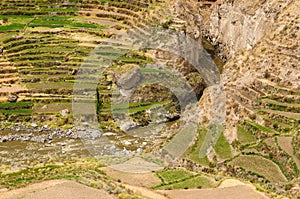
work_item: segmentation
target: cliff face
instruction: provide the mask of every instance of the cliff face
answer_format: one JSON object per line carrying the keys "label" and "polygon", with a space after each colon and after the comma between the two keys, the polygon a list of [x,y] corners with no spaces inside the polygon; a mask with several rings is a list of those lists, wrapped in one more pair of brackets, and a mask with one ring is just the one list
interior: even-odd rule
{"label": "cliff face", "polygon": [[190,0],[186,1],[178,1],[178,0],[173,2],[171,9],[172,13],[173,18],[174,17],[172,26],[171,27],[176,29],[180,31],[185,31],[187,35],[191,36],[190,37],[195,39],[201,41],[201,29],[203,21],[203,17],[201,14],[200,8]]}
{"label": "cliff face", "polygon": [[[251,1],[241,0],[234,1],[224,1],[222,5],[200,6],[192,1],[175,1],[173,13],[177,19],[184,20],[186,24],[181,26],[187,33],[197,39],[199,30],[204,34],[200,36],[207,37],[224,54],[229,58],[224,68],[222,76],[222,82],[219,89],[223,89],[226,96],[226,128],[225,133],[229,141],[237,140],[237,125],[247,119],[252,120],[257,123],[273,128],[274,123],[267,118],[271,118],[280,117],[281,119],[275,121],[277,127],[277,122],[282,123],[276,131],[282,132],[286,123],[289,118],[295,120],[299,119],[299,111],[286,107],[294,105],[285,104],[277,105],[281,102],[294,102],[299,101],[300,77],[299,64],[299,13],[296,11],[299,6],[299,1],[288,0],[284,1],[266,0],[262,1],[258,0]],[[200,111],[200,121],[206,121],[214,116],[207,116],[207,112]],[[200,104],[201,108],[208,106],[205,99],[201,99]],[[271,102],[266,102],[265,97],[273,101],[275,108],[270,105]],[[205,95],[201,98],[210,98],[210,95]],[[175,23],[174,27],[179,28],[178,24]],[[278,110],[283,110],[283,112],[278,112]],[[197,11],[201,16],[199,17]]]}
{"label": "cliff face", "polygon": [[292,0],[283,1],[271,0],[263,0],[265,1],[257,0],[250,1],[242,0],[235,1],[226,1],[221,5],[213,5],[210,16],[206,21],[203,29],[204,29],[205,34],[211,38],[213,43],[216,44],[220,43],[220,46],[222,50],[227,56],[232,57],[240,50],[245,49],[249,50],[253,48],[258,41],[266,34],[270,32],[273,23],[275,22],[278,15]]}
{"label": "cliff face", "polygon": [[[299,111],[287,108],[294,105],[285,102],[295,103],[299,101],[300,79],[299,54],[299,28],[300,22],[298,9],[300,5],[299,1],[294,1],[286,6],[286,8],[279,13],[274,23],[269,24],[264,31],[269,33],[262,37],[260,42],[256,44],[252,50],[245,51],[239,54],[225,65],[224,70],[223,79],[226,90],[227,98],[227,122],[229,126],[251,116],[256,117],[254,120],[262,125],[271,126],[269,118],[280,117],[297,120],[300,116]],[[261,35],[263,30],[257,29],[257,33],[252,31],[247,35]],[[280,3],[279,1],[275,6],[279,7]],[[282,106],[282,109],[278,108],[279,104]],[[235,47],[243,47],[236,44]],[[270,107],[270,104],[274,104],[274,107]],[[280,104],[280,102],[285,103],[287,104]],[[280,121],[284,123],[288,122]]]}

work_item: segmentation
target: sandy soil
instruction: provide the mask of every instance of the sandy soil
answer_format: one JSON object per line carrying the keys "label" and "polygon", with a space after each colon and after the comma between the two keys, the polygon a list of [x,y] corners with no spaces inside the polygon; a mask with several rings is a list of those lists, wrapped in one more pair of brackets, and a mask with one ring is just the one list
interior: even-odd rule
{"label": "sandy soil", "polygon": [[164,196],[164,194],[163,193],[159,193],[157,190],[157,192],[146,188],[140,187],[129,185],[125,185],[127,184],[123,185],[128,189],[132,190],[136,193],[145,197],[153,199],[169,199],[168,197]]}
{"label": "sandy soil", "polygon": [[110,195],[105,191],[89,187],[76,182],[65,180],[53,180],[51,181],[46,181],[30,185],[24,188],[8,191],[4,191],[0,192],[0,199],[20,199],[18,198],[27,199],[66,199],[89,199],[93,198],[102,199],[112,199],[117,197]]}
{"label": "sandy soil", "polygon": [[141,173],[137,174],[119,171],[108,167],[104,167],[100,169],[102,170],[109,176],[116,180],[121,180],[122,183],[124,183],[135,186],[146,187],[150,188],[151,187],[160,184],[160,182],[159,178],[155,176],[156,175],[151,172],[147,173]]}
{"label": "sandy soil", "polygon": [[1,86],[1,90],[0,92],[5,93],[11,93],[15,92],[26,91],[26,89],[20,85],[18,84],[13,84],[15,85],[5,86]]}
{"label": "sandy soil", "polygon": [[[133,185],[123,184],[127,189],[132,190],[138,194],[148,198],[159,199],[165,199],[169,198],[174,199],[197,199],[201,198],[210,199],[219,199],[221,195],[223,199],[241,199],[239,198],[248,199],[267,199],[269,198],[262,193],[256,191],[254,186],[242,182],[238,180],[229,179],[222,182],[218,188],[206,189],[175,190],[163,190],[155,191],[142,187]],[[111,199],[116,198],[116,196],[110,195],[102,190],[92,188],[73,181],[63,180],[53,180],[51,181],[46,181],[30,185],[24,188],[9,191],[7,190],[0,190],[0,199],[42,199],[40,198],[47,199],[85,199],[96,198]],[[110,167],[105,169],[105,171],[109,171],[111,174],[116,175],[118,171],[111,171]],[[146,177],[144,173],[139,175]],[[127,174],[130,175],[137,175],[135,174]]]}
{"label": "sandy soil", "polygon": [[267,138],[265,141],[265,143],[272,147],[276,147],[276,145],[274,139],[275,138]]}
{"label": "sandy soil", "polygon": [[208,189],[201,189],[179,190],[167,190],[159,191],[160,193],[165,194],[170,198],[175,199],[198,199],[202,198],[209,199],[220,199],[218,198],[227,199],[242,199],[240,198],[247,199],[267,199],[269,198],[262,193],[261,193],[255,190],[254,186],[242,183],[242,182],[237,180],[231,179],[223,181],[220,186],[218,188]]}
{"label": "sandy soil", "polygon": [[151,162],[148,162],[141,158],[135,157],[121,164],[113,165],[110,166],[112,169],[124,172],[133,173],[148,173],[154,171],[162,170],[163,168],[163,167]]}

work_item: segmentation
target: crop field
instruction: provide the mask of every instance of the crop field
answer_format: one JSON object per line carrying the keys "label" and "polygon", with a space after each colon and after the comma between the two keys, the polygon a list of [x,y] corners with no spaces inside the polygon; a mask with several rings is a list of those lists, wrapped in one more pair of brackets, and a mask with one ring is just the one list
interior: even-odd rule
{"label": "crop field", "polygon": [[255,136],[250,132],[239,126],[238,127],[238,138],[239,142],[243,144],[247,144],[255,142],[256,140]]}
{"label": "crop field", "polygon": [[245,156],[243,155],[236,158],[232,161],[229,163],[236,166],[239,166],[245,169],[259,174],[263,176],[272,182],[285,182],[287,181],[285,177],[282,173],[280,169],[276,164],[269,160],[259,156]]}
{"label": "crop field", "polygon": [[175,169],[171,170],[167,170],[156,172],[156,174],[161,180],[161,185],[157,186],[154,187],[157,189],[163,189],[167,190],[174,189],[188,189],[199,188],[197,189],[206,188],[211,188],[217,186],[217,182],[211,178],[206,176],[202,176],[201,174],[180,169]]}

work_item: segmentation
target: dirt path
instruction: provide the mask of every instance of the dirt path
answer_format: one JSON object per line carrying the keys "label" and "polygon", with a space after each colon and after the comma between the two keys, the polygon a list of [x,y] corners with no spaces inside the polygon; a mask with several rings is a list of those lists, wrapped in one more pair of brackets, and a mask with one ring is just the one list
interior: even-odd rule
{"label": "dirt path", "polygon": [[164,196],[164,193],[160,193],[159,191],[156,192],[152,190],[146,188],[140,187],[130,185],[126,185],[126,183],[124,186],[129,189],[132,190],[137,193],[145,197],[153,199],[169,199],[169,197]]}
{"label": "dirt path", "polygon": [[112,199],[117,197],[110,195],[105,191],[89,187],[76,182],[65,180],[53,180],[51,181],[46,181],[39,183],[33,184],[23,188],[9,191],[0,191],[0,199],[20,199],[18,198],[27,199],[66,199],[88,199],[92,198],[103,199]]}

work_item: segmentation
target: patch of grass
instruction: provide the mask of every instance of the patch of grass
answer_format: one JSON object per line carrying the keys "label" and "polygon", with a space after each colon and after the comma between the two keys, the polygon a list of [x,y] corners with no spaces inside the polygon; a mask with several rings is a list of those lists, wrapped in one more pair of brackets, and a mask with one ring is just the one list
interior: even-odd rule
{"label": "patch of grass", "polygon": [[27,23],[34,18],[34,16],[22,15],[0,15],[0,20],[7,19],[7,22],[10,23],[26,24]]}
{"label": "patch of grass", "polygon": [[117,57],[117,61],[122,61],[123,63],[130,64],[140,64],[138,65],[152,63],[152,61],[148,59],[146,59],[143,57],[132,57],[122,56],[118,58]]}
{"label": "patch of grass", "polygon": [[16,108],[14,107],[18,108],[27,107],[31,107],[32,103],[27,101],[22,101],[24,102],[19,102],[9,103],[11,102],[5,103],[0,103],[0,109],[7,109]]}
{"label": "patch of grass", "polygon": [[216,183],[211,179],[207,177],[203,176],[198,176],[191,178],[184,181],[172,184],[159,187],[158,189],[185,189],[202,188],[209,188],[216,187]]}
{"label": "patch of grass", "polygon": [[23,115],[27,115],[32,113],[32,110],[30,109],[15,109],[11,110],[0,110],[0,113],[7,114],[12,114]]}
{"label": "patch of grass", "polygon": [[214,147],[215,151],[219,157],[223,159],[227,159],[231,157],[231,150],[230,145],[226,139],[223,133],[221,133],[219,138]]}
{"label": "patch of grass", "polygon": [[103,25],[97,25],[89,23],[74,21],[73,16],[39,16],[38,18],[33,21],[29,24],[29,27],[48,27],[52,28],[65,27],[74,27],[93,28],[97,28],[102,29],[106,27]]}
{"label": "patch of grass", "polygon": [[238,139],[241,144],[247,144],[255,142],[256,140],[255,136],[253,134],[242,127],[240,126],[238,126],[237,129],[237,133]]}
{"label": "patch of grass", "polygon": [[267,133],[274,133],[276,132],[272,129],[268,127],[264,126],[261,125],[254,122],[249,121],[245,121],[244,123],[252,128],[252,129],[260,131]]}
{"label": "patch of grass", "polygon": [[162,183],[167,184],[176,182],[190,177],[194,175],[194,174],[186,170],[180,169],[173,169],[171,170],[167,170],[156,172],[157,176],[162,180]]}
{"label": "patch of grass", "polygon": [[25,26],[24,24],[15,23],[8,25],[0,26],[0,31],[5,31],[18,30],[22,30]]}
{"label": "patch of grass", "polygon": [[32,103],[27,101],[23,101],[25,102],[4,103],[0,103],[0,115],[3,115],[6,119],[13,120],[18,116],[27,116],[31,115],[32,111]]}
{"label": "patch of grass", "polygon": [[72,161],[61,166],[55,165],[47,165],[40,167],[30,168],[22,170],[18,172],[3,174],[2,175],[0,171],[0,184],[1,186],[9,189],[21,187],[28,185],[28,184],[44,180],[61,179],[65,179],[77,181],[89,185],[91,180],[92,181],[105,180],[105,174],[98,169],[103,166],[100,162],[90,159],[92,160],[85,160],[81,163],[75,164]]}
{"label": "patch of grass", "polygon": [[73,85],[74,85],[73,83],[63,82],[39,82],[35,83],[27,83],[26,86],[28,88],[31,90],[39,90],[56,89],[73,89]]}
{"label": "patch of grass", "polygon": [[200,157],[200,149],[207,132],[205,129],[199,129],[198,131],[198,135],[194,146],[191,147],[187,154],[188,158],[197,163],[204,166],[209,166],[210,162],[207,157],[201,158]]}
{"label": "patch of grass", "polygon": [[169,99],[168,101],[156,102],[150,103],[152,102],[141,102],[125,104],[118,104],[111,106],[111,104],[109,103],[104,103],[102,109],[101,107],[101,112],[107,112],[112,111],[115,113],[127,113],[125,112],[129,111],[129,113],[134,113],[147,110],[148,109],[156,107],[154,106],[159,106],[165,104],[170,103]]}

